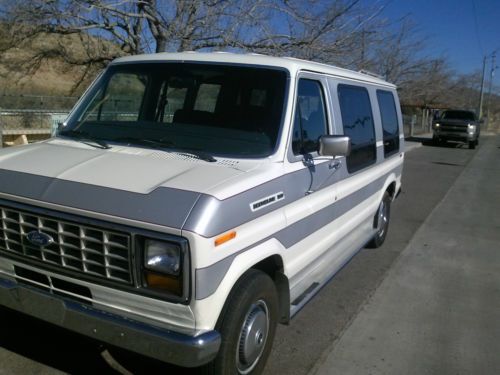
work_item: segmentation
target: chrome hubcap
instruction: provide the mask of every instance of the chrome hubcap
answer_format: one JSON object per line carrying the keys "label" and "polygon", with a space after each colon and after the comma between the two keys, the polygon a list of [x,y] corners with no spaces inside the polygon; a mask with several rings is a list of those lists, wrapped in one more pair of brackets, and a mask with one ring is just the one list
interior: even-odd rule
{"label": "chrome hubcap", "polygon": [[387,213],[387,207],[384,201],[382,201],[379,207],[378,214],[377,226],[378,236],[381,237],[383,236],[386,229],[387,224],[388,220]]}
{"label": "chrome hubcap", "polygon": [[260,300],[251,306],[245,318],[239,338],[239,343],[236,354],[237,364],[238,370],[240,374],[247,374],[253,370],[263,352],[267,338],[269,326],[269,315],[267,306],[264,301]]}

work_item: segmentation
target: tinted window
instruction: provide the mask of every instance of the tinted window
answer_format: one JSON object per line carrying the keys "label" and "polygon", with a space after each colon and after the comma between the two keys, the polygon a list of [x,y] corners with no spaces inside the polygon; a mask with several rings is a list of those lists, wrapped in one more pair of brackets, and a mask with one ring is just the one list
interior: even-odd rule
{"label": "tinted window", "polygon": [[306,79],[299,80],[297,103],[295,114],[292,143],[292,148],[295,155],[314,152],[318,150],[319,137],[327,132],[326,114],[323,94],[320,82]]}
{"label": "tinted window", "polygon": [[377,90],[377,98],[380,110],[383,130],[384,153],[386,157],[393,154],[399,150],[399,126],[397,113],[394,98],[392,93],[387,91]]}
{"label": "tinted window", "polygon": [[142,145],[154,144],[175,151],[194,151],[217,156],[252,158],[268,156],[274,152],[281,125],[288,82],[286,71],[276,69],[209,64],[170,63],[142,63],[111,66],[86,96],[76,110],[64,130],[78,130],[92,137],[112,142],[123,142]]}
{"label": "tinted window", "polygon": [[120,73],[113,76],[110,80],[103,94],[96,103],[96,108],[98,111],[91,113],[94,115],[86,119],[94,120],[98,119],[102,121],[136,121],[139,115],[142,101],[146,87],[147,80],[147,76],[124,73]]}
{"label": "tinted window", "polygon": [[167,91],[163,93],[168,98],[168,101],[163,101],[165,108],[158,106],[157,111],[157,118],[161,119],[162,114],[163,116],[163,122],[172,123],[173,121],[173,117],[177,110],[182,109],[184,105],[188,89],[187,87],[169,87],[167,82],[164,83]]}
{"label": "tinted window", "polygon": [[376,161],[376,155],[375,134],[371,106],[368,91],[362,87],[346,85],[338,85],[338,94],[344,132],[345,135],[350,137],[351,141],[351,153],[347,158],[347,167],[349,172],[353,172],[368,166]]}
{"label": "tinted window", "polygon": [[214,113],[221,86],[217,84],[212,84],[204,83],[199,86],[194,107],[194,110],[206,111],[209,112]]}

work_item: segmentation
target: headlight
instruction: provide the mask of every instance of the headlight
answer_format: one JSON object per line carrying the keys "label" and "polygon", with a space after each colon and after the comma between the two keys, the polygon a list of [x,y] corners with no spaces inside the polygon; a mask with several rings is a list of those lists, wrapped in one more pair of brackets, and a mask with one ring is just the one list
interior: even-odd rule
{"label": "headlight", "polygon": [[468,127],[469,132],[474,132],[476,129],[476,125],[474,125],[468,124],[467,129]]}
{"label": "headlight", "polygon": [[167,242],[149,239],[145,239],[145,268],[151,271],[176,276],[180,275],[181,257],[181,251],[180,246],[174,243]]}
{"label": "headlight", "polygon": [[436,128],[440,127],[440,124],[439,123],[435,123],[434,125]]}
{"label": "headlight", "polygon": [[159,238],[138,236],[137,245],[141,252],[142,256],[142,264],[140,268],[142,283],[142,287],[147,288],[147,292],[171,300],[185,302],[189,299],[190,274],[189,267],[190,262],[189,257],[188,243],[186,239],[170,236],[166,236]]}

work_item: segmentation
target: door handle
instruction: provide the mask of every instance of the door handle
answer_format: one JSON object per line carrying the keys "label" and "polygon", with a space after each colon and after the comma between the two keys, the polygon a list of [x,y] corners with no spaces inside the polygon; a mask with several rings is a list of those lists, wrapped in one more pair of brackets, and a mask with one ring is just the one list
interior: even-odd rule
{"label": "door handle", "polygon": [[342,163],[341,160],[334,159],[330,164],[329,167],[331,169],[338,170],[341,166]]}

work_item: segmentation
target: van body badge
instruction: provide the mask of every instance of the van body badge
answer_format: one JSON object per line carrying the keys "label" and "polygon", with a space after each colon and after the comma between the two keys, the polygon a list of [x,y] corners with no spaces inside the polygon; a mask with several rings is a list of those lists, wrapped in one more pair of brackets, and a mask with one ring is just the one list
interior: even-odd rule
{"label": "van body badge", "polygon": [[257,210],[263,209],[263,208],[278,202],[284,199],[285,197],[283,192],[279,192],[267,197],[263,198],[258,201],[250,203],[250,207],[252,212],[259,211]]}
{"label": "van body badge", "polygon": [[36,231],[32,231],[25,235],[29,242],[36,246],[43,247],[47,246],[53,243],[54,243],[54,239],[49,235],[41,232]]}

